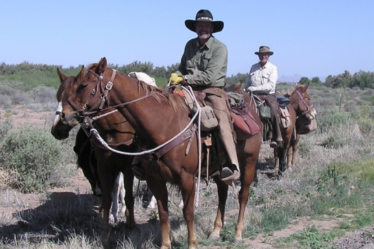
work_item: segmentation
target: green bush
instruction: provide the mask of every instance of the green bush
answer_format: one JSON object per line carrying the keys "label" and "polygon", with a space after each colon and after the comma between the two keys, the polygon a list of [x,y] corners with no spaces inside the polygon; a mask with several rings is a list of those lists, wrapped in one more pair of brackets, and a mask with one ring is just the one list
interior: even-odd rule
{"label": "green bush", "polygon": [[21,127],[17,130],[11,131],[7,137],[6,137],[1,150],[1,166],[12,175],[10,185],[18,189],[23,192],[40,192],[49,187],[55,186],[59,184],[59,177],[62,177],[62,173],[57,171],[62,156],[61,152],[62,148],[61,142],[53,138],[50,133],[41,129],[33,127]]}
{"label": "green bush", "polygon": [[6,119],[0,123],[0,140],[1,142],[4,138],[13,127],[12,120],[8,119]]}

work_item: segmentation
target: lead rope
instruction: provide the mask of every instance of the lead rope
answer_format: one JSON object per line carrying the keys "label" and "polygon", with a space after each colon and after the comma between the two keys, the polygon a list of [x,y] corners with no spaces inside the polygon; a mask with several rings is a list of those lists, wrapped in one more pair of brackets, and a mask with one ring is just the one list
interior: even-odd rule
{"label": "lead rope", "polygon": [[199,132],[197,137],[198,141],[198,174],[197,191],[195,191],[195,207],[198,208],[199,202],[200,183],[201,179],[201,134],[200,123],[201,125],[201,108],[197,101],[192,89],[189,85],[186,87],[182,86],[182,88],[186,90],[194,102],[197,109],[198,119],[198,130]]}

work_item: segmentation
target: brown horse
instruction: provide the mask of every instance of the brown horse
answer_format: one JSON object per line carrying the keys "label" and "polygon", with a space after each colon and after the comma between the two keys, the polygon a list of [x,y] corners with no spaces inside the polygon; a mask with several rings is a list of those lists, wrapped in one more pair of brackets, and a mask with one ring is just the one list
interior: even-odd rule
{"label": "brown horse", "polygon": [[[309,94],[306,92],[309,86],[309,82],[306,86],[298,85],[295,90],[290,93],[284,94],[285,97],[289,98],[290,102],[287,106],[290,116],[291,125],[283,128],[281,124],[281,129],[283,141],[283,146],[274,149],[275,167],[279,169],[277,173],[281,175],[287,169],[291,170],[291,165],[293,165],[296,159],[297,149],[298,143],[301,136],[295,132],[295,126],[297,118],[303,115],[308,119],[314,119],[316,115],[316,111],[311,103]],[[244,96],[249,95],[245,93],[242,89],[242,83],[237,85],[232,85],[227,88],[227,91],[241,92]],[[263,119],[262,121],[263,134],[267,134],[264,130],[265,125]],[[281,115],[279,110],[279,115]],[[264,137],[265,141],[267,139]]]}
{"label": "brown horse", "polygon": [[[109,230],[109,214],[112,203],[112,191],[118,175],[121,171],[124,177],[125,191],[126,189],[125,197],[127,222],[130,227],[135,227],[134,210],[133,183],[134,177],[130,166],[133,159],[133,156],[126,156],[109,151],[102,146],[97,140],[90,140],[94,148],[97,169],[97,174],[100,180],[102,189],[102,203],[100,208],[103,212],[103,228],[104,234],[108,234]],[[109,110],[102,113],[100,118],[93,121],[89,118],[85,119],[85,124],[88,129],[93,128],[97,129],[102,138],[111,146],[117,149],[125,151],[133,151],[137,148],[132,143],[134,136],[134,130],[119,112],[110,113],[116,109]],[[84,67],[77,77],[67,77],[57,69],[61,83],[56,96],[59,105],[58,112],[51,130],[52,134],[58,139],[63,139],[69,136],[69,132],[75,125],[79,124],[77,120],[71,119],[68,125],[61,122],[61,114],[62,116],[67,105],[70,108],[68,101],[69,96],[73,93],[78,85],[82,81],[84,74]]]}
{"label": "brown horse", "polygon": [[[309,86],[309,82],[305,85],[297,85],[294,90],[290,93],[283,94],[284,96],[290,99],[290,104],[288,105],[289,109],[294,109],[297,117],[296,124],[300,118],[303,117],[310,120],[314,120],[317,114],[316,110],[311,102],[311,98],[307,91]],[[294,166],[296,162],[297,151],[298,149],[298,144],[300,139],[300,135],[298,131],[297,124],[295,127],[296,135],[293,143],[289,151],[287,158],[287,169],[292,171],[292,166]]]}
{"label": "brown horse", "polygon": [[[117,73],[107,66],[106,58],[102,58],[99,63],[92,65],[79,86],[69,100],[72,106],[70,110],[64,108],[62,116],[67,123],[85,113],[82,107],[90,108],[104,101],[107,105],[117,108],[135,129],[139,146],[143,150],[149,150],[140,157],[146,172],[146,182],[157,200],[162,234],[162,241],[161,248],[170,248],[171,246],[168,204],[168,194],[166,186],[166,182],[178,185],[181,191],[184,204],[183,213],[187,224],[188,234],[188,248],[197,248],[197,240],[194,228],[195,179],[199,172],[199,144],[198,135],[191,119],[191,113],[187,108],[182,97],[142,83],[121,73]],[[241,188],[239,194],[239,212],[235,236],[235,241],[242,240],[243,223],[245,209],[249,196],[249,189],[254,177],[256,164],[261,146],[262,135],[260,131],[246,140],[238,140],[237,145],[238,156],[241,172]],[[213,230],[209,238],[219,238],[221,229],[224,223],[225,206],[229,187],[216,175],[214,178],[218,187],[219,202]],[[253,101],[250,105],[250,110],[259,122]],[[218,165],[211,165],[208,174],[218,170]],[[99,98],[106,95],[105,99]]]}

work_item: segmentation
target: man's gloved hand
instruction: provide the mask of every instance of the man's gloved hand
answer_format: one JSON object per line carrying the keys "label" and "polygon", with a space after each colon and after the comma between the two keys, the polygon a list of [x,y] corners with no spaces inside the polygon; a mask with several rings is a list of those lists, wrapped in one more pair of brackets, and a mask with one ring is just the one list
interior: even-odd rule
{"label": "man's gloved hand", "polygon": [[170,85],[177,85],[184,80],[183,75],[179,75],[175,73],[172,73],[169,79]]}

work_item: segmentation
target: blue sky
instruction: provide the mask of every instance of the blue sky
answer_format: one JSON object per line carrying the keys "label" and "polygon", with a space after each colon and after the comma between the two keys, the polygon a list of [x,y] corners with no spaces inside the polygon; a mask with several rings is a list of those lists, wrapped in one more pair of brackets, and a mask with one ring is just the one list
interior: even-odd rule
{"label": "blue sky", "polygon": [[223,31],[214,35],[228,47],[229,56],[228,67],[228,76],[248,72],[251,65],[257,62],[258,58],[254,53],[262,45],[269,45],[274,54],[269,60],[278,67],[279,77],[297,75],[308,77],[323,77],[340,74],[347,70],[352,74],[361,70],[374,72],[374,0],[272,0],[254,1],[250,0],[180,1],[160,0],[156,1],[134,0],[77,0],[1,0],[0,5],[1,12],[0,19],[1,26],[0,39],[0,63],[17,64],[26,61],[30,63],[69,66],[87,65],[98,61],[105,56],[110,64],[125,65],[134,61],[151,62],[156,66],[167,66],[179,62],[186,42],[196,34],[188,30],[183,23],[187,19],[194,19],[198,9],[208,9],[212,12],[214,19],[224,21],[225,25]]}

